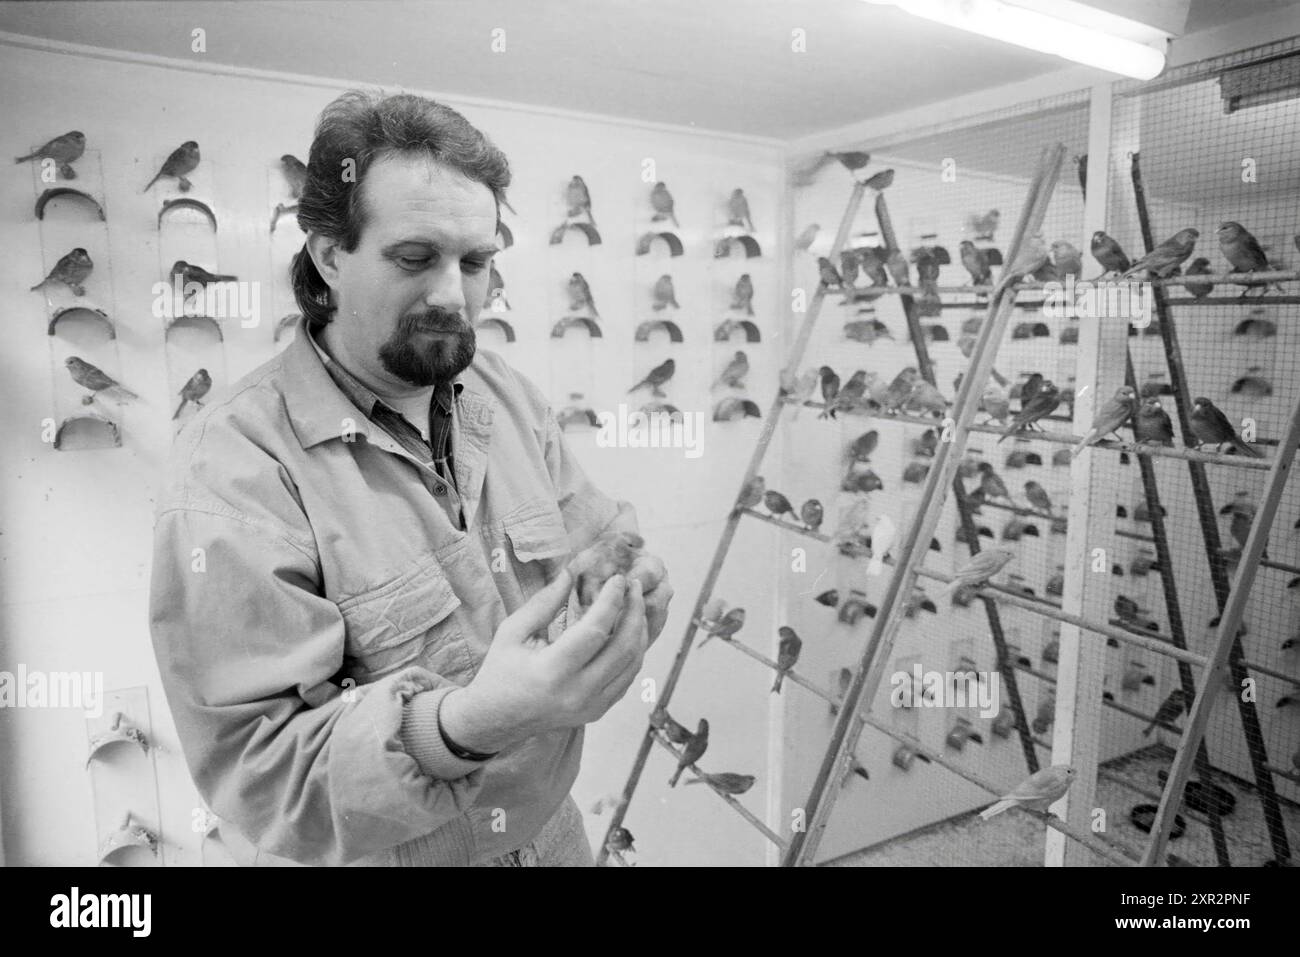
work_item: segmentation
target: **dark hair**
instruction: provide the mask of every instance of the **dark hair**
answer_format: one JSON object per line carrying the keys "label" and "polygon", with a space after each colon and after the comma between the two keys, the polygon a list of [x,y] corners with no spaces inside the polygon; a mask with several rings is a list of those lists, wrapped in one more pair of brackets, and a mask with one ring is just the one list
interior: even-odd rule
{"label": "dark hair", "polygon": [[[345,251],[355,251],[367,220],[362,188],[367,170],[377,160],[391,153],[425,154],[491,189],[499,211],[512,176],[506,156],[460,114],[441,103],[413,94],[387,95],[349,90],[327,106],[319,118],[310,151],[304,188],[298,204],[297,222],[304,232],[312,230],[338,240]],[[317,328],[331,321],[333,310],[329,286],[317,270],[304,244],[291,265],[291,281],[297,303],[308,324]],[[352,175],[344,178],[345,160],[352,160]]]}

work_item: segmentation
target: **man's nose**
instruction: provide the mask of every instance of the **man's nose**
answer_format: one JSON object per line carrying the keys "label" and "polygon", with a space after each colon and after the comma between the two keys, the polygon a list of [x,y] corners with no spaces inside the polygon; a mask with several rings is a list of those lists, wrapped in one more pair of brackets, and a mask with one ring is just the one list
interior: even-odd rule
{"label": "man's nose", "polygon": [[451,313],[463,314],[466,306],[463,284],[463,279],[458,262],[444,262],[434,269],[428,271],[429,280],[424,299],[426,306],[440,308]]}

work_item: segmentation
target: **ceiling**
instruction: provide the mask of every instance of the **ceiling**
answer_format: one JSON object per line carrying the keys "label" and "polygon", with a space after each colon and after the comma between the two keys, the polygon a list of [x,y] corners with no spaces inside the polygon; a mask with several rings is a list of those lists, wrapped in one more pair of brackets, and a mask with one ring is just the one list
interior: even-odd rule
{"label": "ceiling", "polygon": [[[1059,70],[1064,61],[913,18],[893,8],[849,0],[473,0],[263,0],[259,2],[0,2],[0,30],[61,41],[182,59],[197,59],[190,51],[190,30],[206,29],[209,62],[548,107],[786,140]],[[1201,29],[1284,4],[1283,0],[1194,0],[1188,27]],[[807,53],[791,52],[792,29],[805,29]],[[489,51],[493,28],[505,29],[506,52]]]}

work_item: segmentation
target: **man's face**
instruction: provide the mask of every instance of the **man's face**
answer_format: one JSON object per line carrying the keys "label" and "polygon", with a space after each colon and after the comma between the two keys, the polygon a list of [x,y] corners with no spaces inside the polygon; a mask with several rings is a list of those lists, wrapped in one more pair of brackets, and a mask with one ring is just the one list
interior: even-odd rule
{"label": "man's face", "polygon": [[490,188],[422,155],[389,154],[372,164],[364,179],[363,200],[367,216],[358,247],[350,254],[336,247],[333,290],[337,307],[329,334],[369,379],[397,391],[451,379],[469,365],[476,351],[475,321],[486,297],[491,259],[496,250],[497,209]]}

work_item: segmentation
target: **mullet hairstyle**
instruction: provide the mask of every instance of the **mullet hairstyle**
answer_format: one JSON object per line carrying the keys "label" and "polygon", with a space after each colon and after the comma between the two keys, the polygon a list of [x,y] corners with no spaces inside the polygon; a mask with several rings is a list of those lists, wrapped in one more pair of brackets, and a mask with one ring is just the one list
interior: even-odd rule
{"label": "mullet hairstyle", "polygon": [[[339,241],[343,251],[355,251],[367,220],[362,188],[368,168],[388,154],[425,155],[490,188],[496,201],[498,218],[512,177],[505,154],[458,112],[431,99],[411,94],[386,95],[349,90],[327,106],[319,118],[310,151],[305,184],[298,205],[297,221],[303,232],[314,231]],[[291,280],[295,298],[308,326],[316,330],[331,321],[334,310],[329,287],[316,268],[304,243],[291,265]]]}

